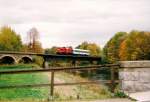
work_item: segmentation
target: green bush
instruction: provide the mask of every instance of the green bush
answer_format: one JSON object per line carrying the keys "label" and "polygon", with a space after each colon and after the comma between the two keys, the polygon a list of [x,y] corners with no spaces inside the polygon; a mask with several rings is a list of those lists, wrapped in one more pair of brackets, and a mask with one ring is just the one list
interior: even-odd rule
{"label": "green bush", "polygon": [[122,98],[126,98],[127,96],[124,92],[120,91],[118,91],[114,93],[114,96],[117,97]]}
{"label": "green bush", "polygon": [[43,58],[39,56],[35,56],[33,59],[33,62],[40,66],[41,68],[43,65],[44,59]]}
{"label": "green bush", "polygon": [[124,98],[128,97],[127,96],[124,92],[119,89],[119,85],[117,85],[115,89],[114,96],[115,97]]}

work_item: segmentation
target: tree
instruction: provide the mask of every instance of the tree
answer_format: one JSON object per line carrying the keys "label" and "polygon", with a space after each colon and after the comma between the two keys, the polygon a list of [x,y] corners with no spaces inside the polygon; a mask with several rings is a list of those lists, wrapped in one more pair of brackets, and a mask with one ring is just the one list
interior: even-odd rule
{"label": "tree", "polygon": [[[90,51],[90,55],[93,56],[101,56],[101,51],[100,46],[96,45],[98,44],[93,43],[89,43],[85,41],[86,42],[83,42],[75,48],[81,49],[88,50]],[[97,72],[98,71],[79,71],[82,73],[79,75],[84,76],[89,76],[90,75],[91,76]],[[79,66],[84,66],[87,65],[85,66],[92,64],[88,61],[78,61],[77,64]]]}
{"label": "tree", "polygon": [[34,44],[33,50],[31,50],[35,53],[43,53],[43,51],[44,51],[40,42],[39,41],[35,41]]}
{"label": "tree", "polygon": [[45,49],[45,54],[56,54],[57,47],[55,46],[53,46],[53,47]]}
{"label": "tree", "polygon": [[120,60],[119,55],[119,51],[121,43],[124,41],[127,35],[127,33],[125,32],[119,32],[115,34],[107,43],[104,47],[103,52],[104,56],[104,60],[105,58],[106,62],[111,63],[115,63],[115,62]]}
{"label": "tree", "polygon": [[21,51],[22,52],[28,52],[29,48],[28,50],[28,45],[27,44],[23,44]]}
{"label": "tree", "polygon": [[43,53],[43,49],[41,43],[39,41],[39,33],[37,29],[35,28],[33,28],[29,30],[28,35],[28,49],[30,52],[39,53]]}
{"label": "tree", "polygon": [[119,55],[121,60],[149,60],[150,58],[150,32],[145,32],[141,31],[143,32],[137,31],[131,31],[128,35],[128,36],[124,42],[123,41],[120,47],[120,51]]}
{"label": "tree", "polygon": [[93,43],[84,42],[82,43],[76,47],[76,48],[88,50],[90,51],[90,55],[93,56],[100,56],[101,52],[101,50],[99,46],[97,44]]}
{"label": "tree", "polygon": [[20,35],[16,34],[17,33],[10,28],[10,27],[5,26],[1,28],[0,31],[0,50],[5,51],[20,51],[22,48],[22,43]]}

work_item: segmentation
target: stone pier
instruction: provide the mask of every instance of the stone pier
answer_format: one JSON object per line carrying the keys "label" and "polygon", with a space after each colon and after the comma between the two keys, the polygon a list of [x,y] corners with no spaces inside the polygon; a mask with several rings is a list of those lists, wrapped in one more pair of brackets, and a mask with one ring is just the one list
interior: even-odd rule
{"label": "stone pier", "polygon": [[120,63],[120,68],[121,66],[119,73],[119,78],[121,82],[121,88],[124,92],[129,93],[139,92],[150,91],[150,61],[120,61],[122,62],[118,62]]}

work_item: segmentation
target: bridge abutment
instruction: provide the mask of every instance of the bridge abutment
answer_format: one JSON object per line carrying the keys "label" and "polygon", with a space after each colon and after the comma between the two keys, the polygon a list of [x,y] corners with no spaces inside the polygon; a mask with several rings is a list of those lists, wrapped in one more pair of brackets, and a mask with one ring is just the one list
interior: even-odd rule
{"label": "bridge abutment", "polygon": [[119,74],[119,78],[121,81],[121,88],[124,92],[129,93],[137,92],[150,91],[150,61],[121,61],[120,64],[121,70],[120,68]]}

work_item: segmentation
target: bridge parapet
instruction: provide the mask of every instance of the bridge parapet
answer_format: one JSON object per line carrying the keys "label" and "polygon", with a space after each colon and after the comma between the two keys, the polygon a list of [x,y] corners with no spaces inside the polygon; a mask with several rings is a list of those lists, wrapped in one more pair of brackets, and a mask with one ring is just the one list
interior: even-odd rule
{"label": "bridge parapet", "polygon": [[120,68],[119,74],[119,78],[121,81],[121,89],[125,92],[130,93],[137,92],[150,91],[150,61],[121,61],[120,64],[121,70]]}

